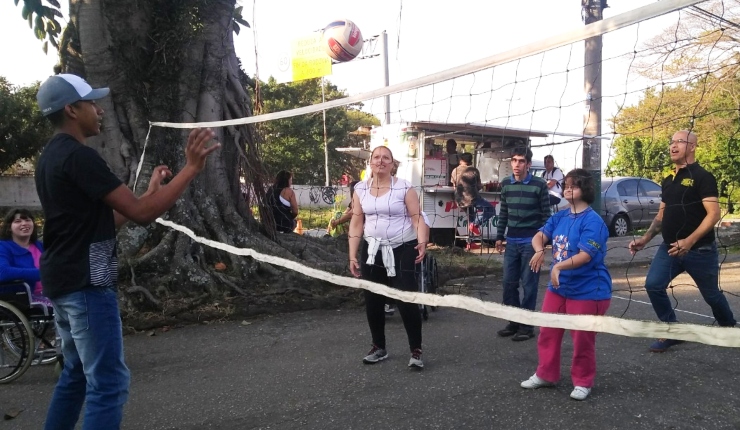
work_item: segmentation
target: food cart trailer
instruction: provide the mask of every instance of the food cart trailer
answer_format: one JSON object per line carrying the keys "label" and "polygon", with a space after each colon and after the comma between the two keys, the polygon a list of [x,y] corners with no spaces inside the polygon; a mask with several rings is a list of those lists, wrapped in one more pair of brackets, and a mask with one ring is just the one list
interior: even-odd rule
{"label": "food cart trailer", "polygon": [[456,238],[466,236],[468,223],[467,211],[458,209],[454,199],[454,188],[449,184],[450,170],[448,159],[457,165],[457,157],[448,158],[445,145],[449,139],[455,139],[457,153],[473,153],[473,164],[480,172],[484,190],[480,194],[494,206],[496,215],[482,228],[482,240],[495,240],[500,198],[499,181],[511,173],[510,160],[512,149],[520,146],[531,147],[531,137],[545,137],[549,134],[545,132],[477,124],[463,124],[428,122],[405,122],[374,127],[370,131],[369,149],[353,148],[337,148],[338,151],[368,159],[371,152],[377,146],[386,146],[391,150],[398,165],[396,176],[407,180],[414,185],[419,195],[422,209],[427,215],[431,225],[431,241],[441,245],[452,244]]}

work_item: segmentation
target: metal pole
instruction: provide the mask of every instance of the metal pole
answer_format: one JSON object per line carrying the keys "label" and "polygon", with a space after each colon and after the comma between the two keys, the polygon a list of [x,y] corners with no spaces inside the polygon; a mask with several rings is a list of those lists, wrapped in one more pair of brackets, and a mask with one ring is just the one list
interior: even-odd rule
{"label": "metal pole", "polygon": [[[328,158],[328,143],[326,121],[326,110],[324,109],[322,110],[323,122],[324,144],[325,166],[325,186],[330,187],[329,163]],[[326,102],[325,101],[324,76],[321,79],[322,103]]]}
{"label": "metal pole", "polygon": [[[584,136],[601,136],[601,115],[602,95],[601,91],[602,71],[602,36],[598,35],[585,40],[585,47],[584,88],[586,101],[584,117]],[[601,140],[597,138],[584,137],[583,141],[582,162],[583,169],[588,170],[593,176],[596,183],[595,192],[595,199],[591,206],[600,214],[601,208]],[[583,17],[586,25],[602,20],[603,16],[603,9],[606,5],[606,0],[581,0]]]}
{"label": "metal pole", "polygon": [[[380,36],[382,44],[382,52],[381,56],[383,64],[384,74],[384,86],[387,87],[389,86],[389,78],[388,55],[388,44],[387,35],[386,31],[383,31]],[[385,95],[384,98],[385,124],[390,124],[390,95]]]}

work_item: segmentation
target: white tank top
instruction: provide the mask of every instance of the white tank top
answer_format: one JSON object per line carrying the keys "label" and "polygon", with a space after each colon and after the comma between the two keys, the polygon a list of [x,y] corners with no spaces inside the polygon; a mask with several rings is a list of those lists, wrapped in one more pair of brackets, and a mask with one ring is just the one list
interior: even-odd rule
{"label": "white tank top", "polygon": [[407,180],[392,178],[391,190],[380,197],[374,197],[370,192],[370,187],[374,178],[370,178],[366,181],[359,182],[355,187],[355,192],[358,196],[363,211],[365,215],[364,233],[365,237],[373,237],[379,239],[390,239],[401,235],[404,231],[413,227],[405,203],[405,197],[407,192],[412,186]]}

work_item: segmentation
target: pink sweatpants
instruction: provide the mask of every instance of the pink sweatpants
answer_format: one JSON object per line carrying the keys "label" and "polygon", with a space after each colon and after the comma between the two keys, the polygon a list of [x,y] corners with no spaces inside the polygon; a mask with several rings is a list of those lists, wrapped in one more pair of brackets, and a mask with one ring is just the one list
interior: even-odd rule
{"label": "pink sweatpants", "polygon": [[[592,388],[596,371],[595,344],[596,332],[572,330],[571,335],[573,342],[573,354],[571,372],[572,381],[574,386]],[[548,382],[556,382],[560,379],[562,339],[565,329],[541,327],[538,342],[539,364],[535,374]],[[574,315],[604,315],[610,306],[610,299],[597,301],[593,300],[574,300],[565,298],[548,290],[546,293],[542,307],[542,312],[549,313],[560,313]]]}

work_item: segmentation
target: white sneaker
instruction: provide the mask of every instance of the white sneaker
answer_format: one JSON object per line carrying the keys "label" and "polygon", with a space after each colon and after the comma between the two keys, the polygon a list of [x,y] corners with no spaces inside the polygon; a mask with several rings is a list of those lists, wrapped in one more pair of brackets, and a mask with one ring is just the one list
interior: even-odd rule
{"label": "white sneaker", "polygon": [[412,351],[410,360],[408,366],[408,367],[418,369],[420,370],[424,368],[424,365],[421,359],[422,351],[422,350],[417,348]]}
{"label": "white sneaker", "polygon": [[527,389],[534,389],[553,386],[555,384],[542,379],[535,374],[528,379],[529,380],[523,381],[520,385],[521,387]]}
{"label": "white sneaker", "polygon": [[581,401],[586,399],[589,395],[591,391],[591,388],[576,386],[571,393],[570,396],[573,399]]}

